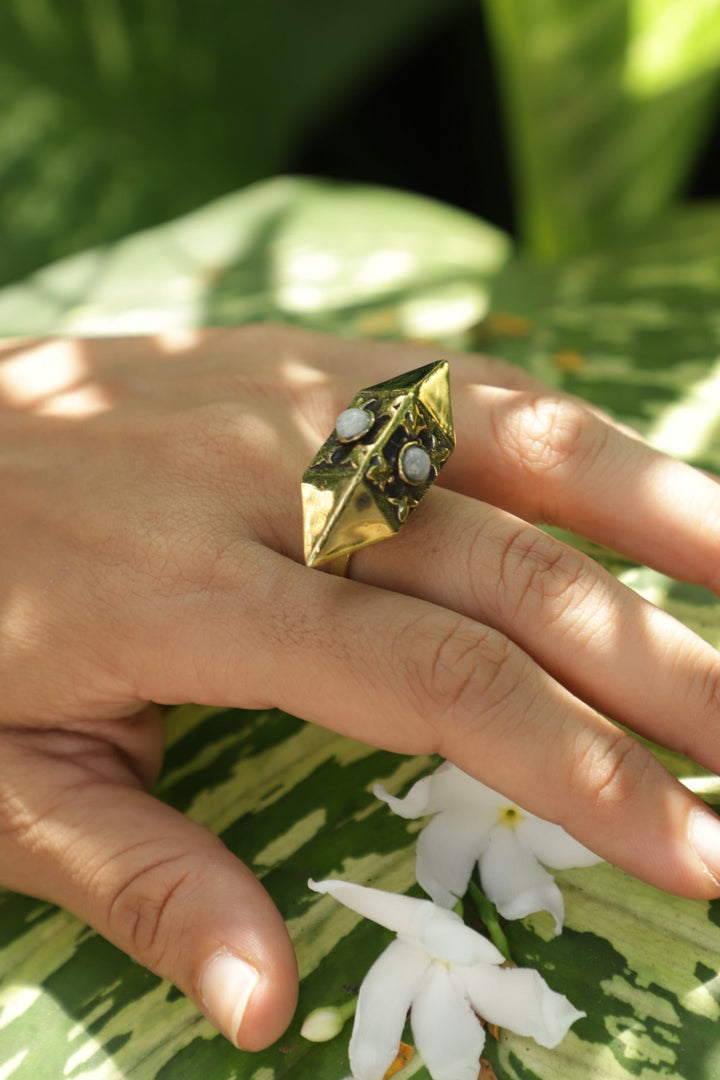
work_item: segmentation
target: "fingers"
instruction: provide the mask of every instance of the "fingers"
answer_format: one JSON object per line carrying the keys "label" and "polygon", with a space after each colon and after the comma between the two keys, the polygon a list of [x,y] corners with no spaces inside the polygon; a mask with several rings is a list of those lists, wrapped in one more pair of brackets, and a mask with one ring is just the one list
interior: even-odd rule
{"label": "fingers", "polygon": [[257,879],[210,832],[140,790],[118,754],[88,737],[63,734],[60,742],[51,733],[13,734],[2,734],[2,755],[6,779],[0,799],[0,880],[9,887],[58,903],[77,914],[138,962],[174,982],[234,1044],[250,1050],[264,1048],[280,1036],[293,1015],[297,989],[297,972],[293,950],[281,917]]}
{"label": "fingers", "polygon": [[[220,702],[248,687],[262,700],[374,745],[402,753],[439,753],[540,816],[556,821],[600,855],[660,887],[688,896],[720,895],[720,823],[662,767],[646,749],[572,695],[503,634],[444,607],[304,568],[259,548],[256,567],[243,591],[216,597],[212,634],[205,623],[201,635],[175,634],[169,646],[178,650],[177,664],[214,665]],[[713,837],[702,859],[690,845],[689,828],[697,820]],[[242,602],[253,636],[240,642],[236,631],[238,606]]]}
{"label": "fingers", "polygon": [[458,436],[456,452],[443,473],[444,484],[508,510],[529,521],[540,521],[565,527],[678,578],[720,591],[720,570],[716,556],[720,539],[720,487],[712,478],[658,452],[574,400],[549,393],[521,392],[461,383],[454,399]]}
{"label": "fingers", "polygon": [[437,488],[394,540],[356,553],[349,568],[353,578],[422,598],[494,627],[515,642],[564,685],[593,706],[645,736],[689,756],[715,771],[720,771],[720,657],[716,650],[666,613],[637,596],[589,558],[512,515],[448,491]]}

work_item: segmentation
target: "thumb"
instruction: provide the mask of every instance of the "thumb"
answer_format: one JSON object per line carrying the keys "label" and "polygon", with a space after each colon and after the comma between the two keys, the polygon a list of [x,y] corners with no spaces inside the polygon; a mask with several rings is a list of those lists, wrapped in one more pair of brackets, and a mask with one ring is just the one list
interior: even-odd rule
{"label": "thumb", "polygon": [[55,733],[44,733],[42,747],[36,734],[28,742],[4,732],[0,754],[10,781],[0,800],[0,881],[10,888],[54,902],[74,912],[139,963],[175,983],[236,1046],[249,1050],[264,1049],[281,1035],[292,1018],[297,999],[297,970],[294,952],[282,918],[259,880],[208,830],[146,793],[110,746],[80,749],[72,737],[73,755],[49,752],[48,741]]}

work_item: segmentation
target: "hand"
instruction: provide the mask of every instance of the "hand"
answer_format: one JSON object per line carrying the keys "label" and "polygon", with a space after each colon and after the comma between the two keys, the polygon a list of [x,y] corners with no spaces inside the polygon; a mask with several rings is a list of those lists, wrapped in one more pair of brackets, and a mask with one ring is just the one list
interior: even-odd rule
{"label": "hand", "polygon": [[147,794],[160,768],[163,744],[161,704],[195,702],[253,708],[277,707],[380,747],[407,754],[439,753],[541,816],[554,820],[599,854],[659,887],[691,897],[720,896],[720,823],[638,742],[605,715],[716,770],[720,769],[720,661],[712,648],[584,557],[533,527],[536,520],[563,525],[682,579],[719,589],[720,489],[712,479],[653,451],[611,421],[499,362],[482,357],[450,355],[458,449],[435,486],[398,537],[356,553],[346,580],[302,566],[300,475],[357,389],[439,357],[437,351],[410,345],[355,343],[277,326],[201,332],[188,338],[62,342],[7,342],[0,354],[0,683],[0,882],[68,907],[146,966],[176,982],[234,1042],[252,1050],[278,1038],[294,1011],[297,978],[293,951],[280,916],[258,881],[213,835]]}

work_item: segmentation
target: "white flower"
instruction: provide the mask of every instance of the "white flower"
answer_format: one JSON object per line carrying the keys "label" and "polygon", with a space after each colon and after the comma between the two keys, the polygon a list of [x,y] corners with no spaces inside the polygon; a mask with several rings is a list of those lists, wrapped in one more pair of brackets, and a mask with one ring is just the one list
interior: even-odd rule
{"label": "white flower", "polygon": [[416,1048],[434,1080],[477,1080],[480,1056],[486,1036],[479,1018],[536,1040],[545,1047],[556,1047],[574,1021],[586,1014],[575,1009],[564,996],[551,990],[536,970],[500,967],[504,958],[492,943],[465,925],[458,915],[427,900],[421,900],[335,880],[308,883],[316,892],[329,893],[351,909],[396,932],[397,937],[372,965],[360,988],[349,1052],[353,1080],[381,1080],[397,1054],[408,1009]]}
{"label": "white flower", "polygon": [[466,892],[475,862],[479,863],[483,891],[504,918],[519,919],[535,911],[546,910],[554,917],[556,933],[561,932],[564,916],[563,898],[552,876],[540,864],[559,869],[591,865],[601,860],[557,825],[534,816],[448,762],[444,762],[434,773],[417,781],[404,799],[393,797],[378,783],[373,789],[376,796],[386,802],[396,814],[408,818],[435,815],[419,835],[417,844],[416,877],[421,886],[436,903],[449,908]]}

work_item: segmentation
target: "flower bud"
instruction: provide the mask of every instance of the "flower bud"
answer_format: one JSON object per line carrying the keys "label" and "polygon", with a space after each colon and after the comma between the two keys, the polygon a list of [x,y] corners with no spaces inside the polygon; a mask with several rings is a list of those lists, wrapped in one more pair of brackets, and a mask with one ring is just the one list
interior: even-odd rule
{"label": "flower bud", "polygon": [[328,1006],[315,1009],[305,1018],[300,1033],[306,1039],[313,1042],[323,1042],[328,1041],[338,1035],[344,1026],[345,1018],[339,1008]]}

